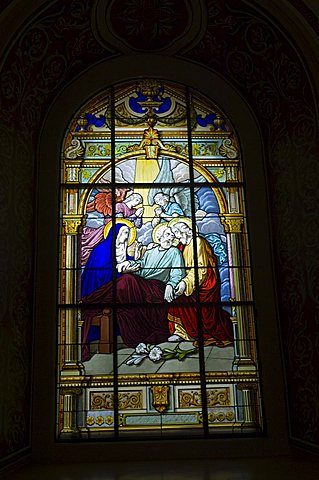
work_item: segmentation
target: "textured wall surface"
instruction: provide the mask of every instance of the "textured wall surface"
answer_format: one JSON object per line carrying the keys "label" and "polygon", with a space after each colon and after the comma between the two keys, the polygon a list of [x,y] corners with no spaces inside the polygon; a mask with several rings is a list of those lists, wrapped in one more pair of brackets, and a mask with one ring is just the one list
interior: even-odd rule
{"label": "textured wall surface", "polygon": [[[315,108],[316,103],[305,67],[298,52],[281,32],[281,28],[273,24],[263,15],[241,0],[207,0],[208,21],[206,31],[198,44],[181,56],[218,72],[234,85],[252,107],[260,123],[267,153],[266,167],[268,180],[278,300],[287,380],[291,433],[293,438],[319,446],[319,378],[319,258],[315,249],[319,228],[318,215],[316,211],[319,193],[317,182],[319,175],[317,122]],[[35,154],[39,130],[45,114],[58,91],[83,71],[98,62],[115,55],[100,45],[95,39],[90,29],[90,15],[94,0],[73,0],[69,2],[57,0],[35,18],[12,46],[0,73],[0,138],[1,142],[0,227],[1,234],[0,253],[0,377],[1,381],[0,414],[0,456],[4,457],[28,447],[30,443],[30,396],[32,340],[32,316],[35,203]]]}
{"label": "textured wall surface", "polygon": [[0,139],[1,143],[0,226],[1,235],[0,252],[0,380],[1,384],[0,409],[0,458],[27,448],[30,444],[31,376],[31,364],[33,323],[32,319],[35,213],[35,154],[38,136],[42,121],[47,109],[59,88],[93,63],[109,55],[92,36],[90,26],[90,12],[92,1],[57,1],[37,18],[13,45],[0,74]]}

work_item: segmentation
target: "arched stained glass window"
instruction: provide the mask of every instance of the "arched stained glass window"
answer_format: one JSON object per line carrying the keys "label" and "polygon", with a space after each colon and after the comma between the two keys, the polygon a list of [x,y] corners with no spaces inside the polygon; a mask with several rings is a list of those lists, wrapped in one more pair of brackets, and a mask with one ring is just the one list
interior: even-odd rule
{"label": "arched stained glass window", "polygon": [[58,338],[58,399],[57,436],[61,439],[77,436],[81,438],[121,438],[181,434],[208,435],[261,432],[262,428],[251,275],[245,211],[243,174],[238,140],[231,123],[213,102],[192,89],[178,84],[150,79],[141,79],[110,87],[84,105],[69,125],[62,147],[59,305]]}

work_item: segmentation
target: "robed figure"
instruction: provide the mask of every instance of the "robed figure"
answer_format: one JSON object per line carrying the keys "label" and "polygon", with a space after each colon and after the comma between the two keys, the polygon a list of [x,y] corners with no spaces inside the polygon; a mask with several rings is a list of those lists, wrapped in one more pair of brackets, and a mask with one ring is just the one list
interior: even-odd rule
{"label": "robed figure", "polygon": [[179,240],[185,264],[186,275],[177,286],[175,290],[176,299],[170,306],[168,316],[171,334],[170,341],[191,340],[198,344],[198,309],[202,328],[204,345],[215,345],[222,348],[233,343],[233,328],[229,313],[221,308],[220,301],[220,281],[215,256],[208,241],[200,235],[196,235],[197,257],[198,265],[197,272],[199,289],[196,294],[196,287],[194,261],[194,238],[190,222],[187,218],[182,221],[176,219],[169,222],[175,237]]}
{"label": "robed figure", "polygon": [[94,317],[100,315],[103,310],[104,306],[113,307],[114,295],[116,299],[116,319],[123,342],[129,347],[135,347],[140,342],[154,344],[167,341],[169,334],[169,330],[167,318],[169,303],[174,299],[174,290],[185,275],[184,262],[182,254],[173,244],[174,235],[167,225],[160,224],[153,231],[154,246],[146,251],[140,260],[127,260],[119,269],[117,265],[117,270],[124,272],[115,281],[110,281],[83,298],[82,302],[90,307],[83,310],[84,329],[82,355],[83,360],[88,360],[90,356],[85,334],[92,324]]}
{"label": "robed figure", "polygon": [[[120,275],[121,265],[134,257],[129,256],[127,251],[128,247],[134,243],[136,236],[136,230],[134,224],[126,219],[116,219],[116,223],[113,227],[111,222],[104,227],[104,240],[93,249],[86,264],[81,276],[81,291],[82,303],[85,303],[85,299],[96,292],[102,286],[111,282],[113,278]],[[83,324],[83,347],[84,357],[88,359],[89,353],[89,344],[93,341],[101,339],[101,328],[93,324],[91,316],[90,319]],[[113,255],[113,249],[115,246],[115,258]],[[115,240],[112,236],[115,235]]]}

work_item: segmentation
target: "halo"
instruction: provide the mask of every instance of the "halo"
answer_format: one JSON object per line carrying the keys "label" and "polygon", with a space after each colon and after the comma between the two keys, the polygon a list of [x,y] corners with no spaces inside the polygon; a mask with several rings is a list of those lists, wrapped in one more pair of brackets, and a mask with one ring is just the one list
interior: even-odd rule
{"label": "halo", "polygon": [[161,228],[169,226],[169,223],[167,222],[163,222],[159,224],[154,227],[152,234],[152,239],[154,243],[158,243],[158,240],[156,238],[156,232]]}
{"label": "halo", "polygon": [[[136,237],[136,228],[134,224],[130,221],[124,218],[116,218],[115,220],[115,224],[119,224],[128,226],[130,230],[130,234],[128,242],[128,246],[129,246],[135,241]],[[108,237],[109,232],[112,227],[112,220],[105,225],[104,230],[104,238]]]}
{"label": "halo", "polygon": [[[176,224],[180,222],[184,223],[185,224],[193,231],[193,226],[192,219],[187,217],[174,217],[171,221],[170,219],[168,226],[171,228]],[[198,234],[199,232],[198,226],[199,225],[195,224],[195,234]]]}
{"label": "halo", "polygon": [[[168,226],[171,227],[172,227],[177,223],[181,222],[186,224],[189,228],[193,229],[192,219],[185,217],[175,217],[169,221]],[[197,225],[196,226],[197,228]]]}

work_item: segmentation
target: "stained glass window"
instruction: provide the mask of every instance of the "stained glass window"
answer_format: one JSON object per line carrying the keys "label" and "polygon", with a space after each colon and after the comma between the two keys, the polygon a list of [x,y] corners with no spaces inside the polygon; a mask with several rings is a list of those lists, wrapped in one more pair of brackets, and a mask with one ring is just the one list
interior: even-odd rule
{"label": "stained glass window", "polygon": [[229,119],[212,101],[190,88],[178,84],[150,79],[141,79],[110,87],[84,105],[69,125],[62,148],[61,175],[60,262],[58,312],[58,355],[57,438],[62,439],[115,438],[186,435],[206,436],[256,433],[262,431],[262,422],[255,331],[254,311],[242,165],[238,139]]}

